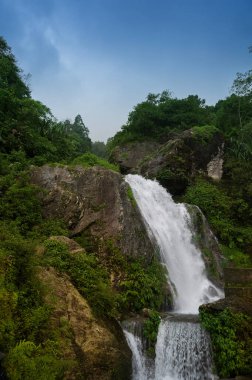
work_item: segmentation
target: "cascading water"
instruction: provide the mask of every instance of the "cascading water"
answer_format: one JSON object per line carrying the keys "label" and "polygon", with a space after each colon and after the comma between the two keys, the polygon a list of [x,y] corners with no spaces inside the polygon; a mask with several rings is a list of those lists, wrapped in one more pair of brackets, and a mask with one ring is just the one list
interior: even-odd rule
{"label": "cascading water", "polygon": [[127,321],[123,323],[123,327],[126,339],[132,352],[132,375],[133,379],[142,380],[153,379],[155,370],[154,363],[146,354],[147,345],[146,339],[143,334],[143,324],[139,321]]}
{"label": "cascading water", "polygon": [[212,371],[211,348],[209,338],[205,331],[200,325],[199,323],[176,320],[173,321],[163,320],[160,325],[156,347],[155,373],[154,380],[178,380],[182,379],[187,380],[210,380],[214,379]]}
{"label": "cascading water", "polygon": [[[173,287],[174,303],[174,312],[184,315],[189,314],[197,314],[199,306],[204,303],[213,302],[223,297],[223,292],[218,288],[207,278],[204,261],[199,250],[192,242],[192,232],[190,228],[190,216],[184,204],[175,203],[165,189],[155,181],[145,179],[138,175],[126,175],[126,182],[130,185],[150,236],[158,246],[163,264],[167,267],[169,284]],[[146,368],[143,350],[138,337],[130,332],[126,333],[126,337],[133,354],[133,361],[135,368],[133,372],[133,380],[210,380],[215,378],[211,373],[211,361],[209,340],[206,333],[199,324],[168,318],[161,322],[157,339],[155,367],[154,371]],[[137,356],[142,359],[137,360]]]}

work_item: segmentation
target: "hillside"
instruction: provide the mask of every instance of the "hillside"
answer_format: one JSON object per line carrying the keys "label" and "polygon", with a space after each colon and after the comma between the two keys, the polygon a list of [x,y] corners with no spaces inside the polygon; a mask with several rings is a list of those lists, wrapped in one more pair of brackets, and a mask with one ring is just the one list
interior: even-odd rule
{"label": "hillside", "polygon": [[[237,77],[233,85],[234,94],[212,106],[208,106],[197,96],[191,95],[184,99],[172,98],[168,91],[157,95],[151,94],[130,113],[127,124],[108,142],[106,155],[102,145],[91,142],[89,131],[79,114],[73,122],[67,120],[60,122],[55,119],[48,107],[33,98],[9,46],[4,39],[0,38],[0,285],[0,377],[12,380],[49,379],[81,379],[128,380],[131,375],[131,354],[119,323],[123,319],[140,315],[146,319],[145,338],[149,340],[152,351],[155,344],[160,311],[172,309],[172,288],[167,286],[166,273],[159,261],[159,253],[155,240],[150,238],[131,189],[122,176],[127,173],[137,173],[151,179],[155,178],[179,201],[196,205],[203,211],[188,205],[197,235],[196,245],[202,249],[209,277],[216,283],[223,284],[222,267],[250,268],[252,260],[252,185],[252,113],[251,72]],[[240,361],[223,373],[224,359],[217,370],[225,376],[248,374],[251,368],[245,357],[251,353],[250,309],[243,306],[251,303],[250,296],[242,297],[231,308],[236,324],[230,341],[239,352]],[[203,312],[207,326],[207,314],[217,310],[218,306]],[[238,334],[245,349],[241,352],[237,340]],[[221,251],[209,227],[208,223],[219,240]],[[224,327],[227,320],[226,314],[216,317],[224,320]],[[218,309],[225,313],[227,305],[223,304]],[[225,345],[217,348],[226,353]],[[103,158],[110,154],[110,163]],[[241,333],[247,328],[247,336]]]}

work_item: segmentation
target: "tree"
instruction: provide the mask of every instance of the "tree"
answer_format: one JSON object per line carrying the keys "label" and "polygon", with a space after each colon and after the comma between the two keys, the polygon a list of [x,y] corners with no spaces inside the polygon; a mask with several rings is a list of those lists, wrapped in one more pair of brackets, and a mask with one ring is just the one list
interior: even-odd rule
{"label": "tree", "polygon": [[4,38],[0,36],[0,89],[11,90],[13,91],[14,95],[20,98],[26,97],[30,97],[30,90],[27,85],[23,81],[21,73],[22,73],[21,69],[17,66],[15,58],[11,51],[11,49],[8,45]]}
{"label": "tree", "polygon": [[92,153],[93,153],[99,157],[103,158],[107,158],[108,154],[107,153],[106,144],[105,146],[104,142],[96,141],[92,143]]}
{"label": "tree", "polygon": [[241,101],[242,97],[247,97],[252,98],[252,70],[250,70],[244,73],[237,73],[235,79],[231,88],[232,93],[234,93],[238,98],[238,113],[240,129],[242,129],[242,125],[243,121],[242,122],[241,107]]}

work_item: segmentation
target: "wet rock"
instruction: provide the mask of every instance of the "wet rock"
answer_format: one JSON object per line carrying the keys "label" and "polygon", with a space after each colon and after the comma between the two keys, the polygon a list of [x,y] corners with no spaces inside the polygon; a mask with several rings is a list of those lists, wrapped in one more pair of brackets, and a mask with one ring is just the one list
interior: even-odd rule
{"label": "wet rock", "polygon": [[224,283],[222,264],[223,259],[217,239],[211,230],[209,225],[203,213],[197,206],[193,205],[186,204],[186,207],[190,215],[191,219],[191,228],[193,233],[194,239],[194,243],[200,250],[202,254],[206,267],[208,276],[212,281],[212,282],[221,287],[223,287]]}

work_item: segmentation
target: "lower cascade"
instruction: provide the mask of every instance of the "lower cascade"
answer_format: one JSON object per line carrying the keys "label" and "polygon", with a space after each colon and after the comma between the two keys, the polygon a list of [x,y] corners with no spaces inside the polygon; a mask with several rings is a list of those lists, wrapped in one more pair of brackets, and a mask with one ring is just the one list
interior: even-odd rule
{"label": "lower cascade", "polygon": [[123,324],[125,335],[133,356],[132,375],[133,380],[211,380],[216,378],[212,373],[211,347],[208,335],[193,316],[197,319],[198,309],[201,304],[213,302],[223,297],[223,292],[207,278],[204,262],[200,251],[193,243],[193,234],[190,227],[190,216],[184,204],[176,204],[169,193],[155,181],[145,179],[138,175],[128,174],[125,181],[130,185],[146,226],[149,234],[159,249],[161,262],[166,266],[168,274],[167,280],[172,290],[174,307],[173,313],[162,320],[160,324],[155,351],[156,355],[155,361],[149,359],[146,353],[144,340],[134,322]]}

